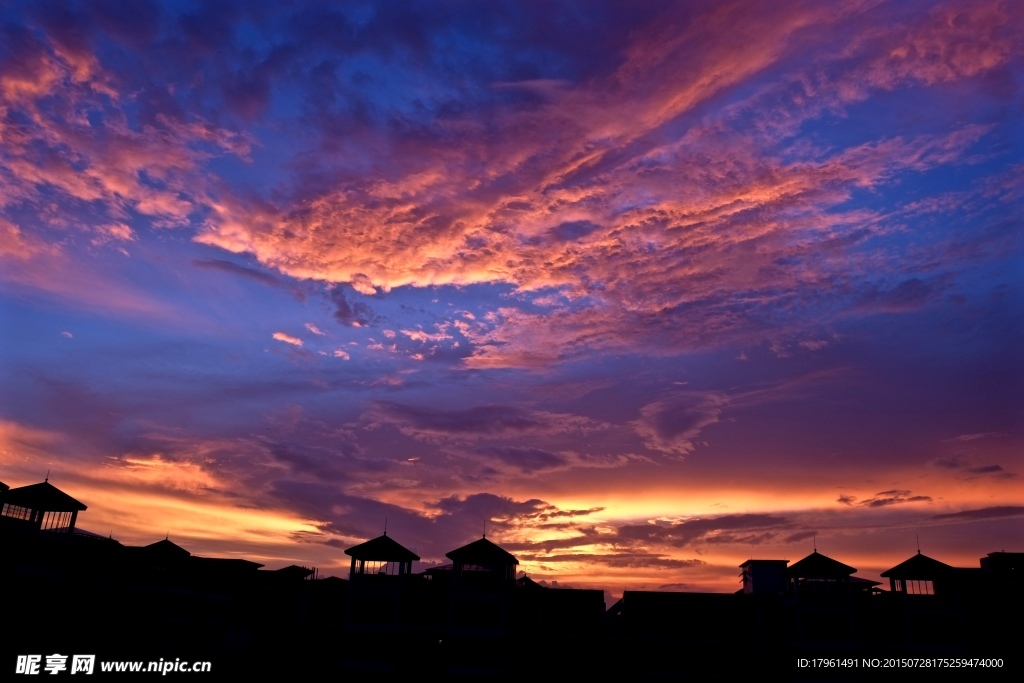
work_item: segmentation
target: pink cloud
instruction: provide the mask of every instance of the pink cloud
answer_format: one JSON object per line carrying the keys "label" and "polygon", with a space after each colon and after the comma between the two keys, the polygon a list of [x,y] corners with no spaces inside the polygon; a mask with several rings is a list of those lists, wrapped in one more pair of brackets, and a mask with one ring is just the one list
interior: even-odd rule
{"label": "pink cloud", "polygon": [[[947,133],[877,138],[834,149],[790,140],[803,124],[910,81],[927,86],[975,79],[1004,65],[1015,53],[1010,29],[1017,13],[1006,5],[939,5],[918,23],[882,23],[851,38],[849,26],[873,24],[880,10],[871,3],[845,4],[843,8],[789,5],[751,9],[747,4],[719,3],[698,18],[675,12],[634,32],[614,68],[586,80],[497,82],[492,91],[529,91],[542,98],[536,106],[495,108],[493,128],[468,115],[454,115],[431,134],[391,140],[384,131],[366,130],[390,154],[370,169],[342,155],[323,182],[254,197],[216,180],[204,165],[218,156],[249,160],[259,140],[200,119],[157,114],[145,124],[130,124],[114,80],[86,47],[58,37],[26,40],[0,86],[6,104],[31,118],[33,126],[4,132],[7,152],[0,202],[19,207],[51,191],[97,211],[102,219],[76,227],[102,240],[124,241],[129,233],[109,231],[135,212],[157,227],[198,226],[197,242],[248,255],[292,278],[346,284],[364,296],[408,286],[501,284],[545,307],[543,315],[513,301],[495,310],[496,319],[455,324],[475,348],[465,362],[471,368],[536,367],[571,358],[579,349],[682,351],[729,343],[760,343],[776,322],[764,317],[809,296],[841,309],[844,295],[871,286],[887,255],[843,248],[895,228],[889,216],[847,206],[853,195],[883,189],[908,174],[964,162],[971,148],[992,133],[992,126],[963,124]],[[374,319],[367,306],[348,302],[341,292],[336,317],[348,326],[367,325]],[[403,330],[413,340],[438,342],[449,331]],[[8,228],[3,248],[24,252],[28,243]],[[70,228],[58,215],[45,217],[55,227]],[[819,51],[825,39],[834,39],[839,49]],[[310,157],[327,164],[326,153]]]}
{"label": "pink cloud", "polygon": [[[372,176],[278,206],[226,202],[197,240],[235,252],[245,252],[293,277],[348,283],[363,295],[405,286],[509,284],[519,293],[543,292],[544,315],[506,306],[493,326],[460,326],[476,347],[465,363],[474,368],[541,366],[572,355],[575,347],[628,349],[643,346],[679,349],[750,340],[768,332],[753,307],[767,310],[809,290],[820,298],[843,295],[880,270],[870,254],[852,254],[837,245],[860,230],[884,235],[886,216],[843,207],[857,191],[879,189],[901,176],[959,162],[992,128],[969,124],[945,134],[885,138],[834,150],[806,148],[783,158],[778,147],[801,123],[864,96],[848,94],[843,85],[864,82],[866,67],[909,41],[930,45],[941,39],[942,19],[919,28],[891,27],[792,73],[815,102],[781,101],[770,86],[691,122],[684,135],[672,137],[660,131],[707,101],[817,44],[820,32],[842,34],[844,20],[871,17],[869,6],[808,10],[785,7],[769,18],[725,4],[683,32],[656,25],[636,35],[619,68],[602,80],[544,88],[546,103],[533,109],[500,112],[502,127],[517,134],[496,140],[466,120],[460,148],[427,139],[399,152],[389,175]],[[1005,61],[1007,44],[991,12],[973,12],[947,39],[984,32],[992,46],[975,59],[962,49],[919,48],[925,58],[959,64],[949,73],[968,79]],[[790,121],[787,127],[746,127],[742,117],[768,103],[768,114]],[[836,87],[816,92],[817,69],[843,69],[829,79]],[[894,88],[895,80],[868,80],[867,88]],[[717,40],[726,30],[735,38],[727,43]],[[729,300],[747,302],[748,307],[726,305]]]}
{"label": "pink cloud", "polygon": [[295,346],[302,347],[304,342],[300,339],[282,332],[274,332],[272,336],[274,339]]}
{"label": "pink cloud", "polygon": [[217,153],[249,158],[249,140],[200,120],[181,122],[160,114],[153,124],[134,124],[129,121],[113,79],[85,45],[72,45],[56,35],[22,40],[13,50],[12,68],[5,67],[0,82],[0,107],[27,120],[28,124],[3,128],[3,154],[0,170],[4,188],[0,193],[0,206],[7,208],[30,205],[45,206],[49,196],[57,195],[70,206],[89,207],[72,223],[42,210],[36,214],[42,224],[94,233],[99,241],[110,238],[125,239],[126,218],[131,211],[150,218],[156,226],[187,226],[191,215],[211,205],[204,188],[211,185],[200,165]]}

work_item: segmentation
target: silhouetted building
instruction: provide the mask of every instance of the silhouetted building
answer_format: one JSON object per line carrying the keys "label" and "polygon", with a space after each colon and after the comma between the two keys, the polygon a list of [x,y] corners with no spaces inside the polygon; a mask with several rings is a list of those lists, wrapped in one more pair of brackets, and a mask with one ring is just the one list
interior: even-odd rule
{"label": "silhouetted building", "polygon": [[[427,620],[413,585],[408,585],[412,579],[412,562],[421,558],[385,534],[344,550],[351,558],[349,580],[350,584],[346,593],[347,622],[364,630],[370,628],[395,632],[405,624]],[[369,652],[370,643],[364,643],[362,649]]]}
{"label": "silhouetted building", "polygon": [[267,572],[289,580],[316,580],[317,576],[317,568],[310,568],[293,564],[277,570],[270,570]]}
{"label": "silhouetted building", "polygon": [[[1024,553],[993,552],[980,560],[981,568],[955,568],[919,553],[884,572],[892,591],[877,591],[875,582],[854,576],[857,569],[815,552],[790,566],[788,560],[747,560],[742,564],[743,590],[725,594],[629,591],[605,614],[603,591],[549,587],[525,577],[516,580],[518,558],[484,537],[446,554],[452,563],[412,575],[417,555],[385,534],[350,548],[350,579],[315,579],[317,570],[294,565],[273,571],[260,571],[261,564],[240,558],[199,558],[167,538],[138,548],[89,533],[52,533],[74,529],[77,511],[87,508],[46,482],[13,490],[0,483],[0,585],[8,587],[3,606],[5,623],[18,625],[3,636],[4,646],[16,652],[98,652],[111,659],[153,659],[169,655],[229,662],[227,668],[279,678],[319,673],[320,664],[337,678],[367,673],[382,678],[509,680],[538,674],[575,680],[614,678],[646,679],[733,680],[750,671],[791,670],[797,658],[902,656],[911,657],[1003,657],[1019,645],[1018,615],[1024,612],[1021,583]],[[85,615],[104,615],[87,629],[53,628],[80,620]]]}
{"label": "silhouetted building", "polygon": [[897,565],[881,573],[882,577],[890,579],[890,590],[894,593],[914,595],[936,595],[940,593],[944,584],[951,579],[954,567],[924,555],[919,550],[916,555]]}
{"label": "silhouetted building", "polygon": [[983,573],[988,576],[1020,588],[1024,577],[1024,553],[999,551],[990,553],[985,557],[980,559],[980,566]]}
{"label": "silhouetted building", "polygon": [[769,595],[783,595],[787,588],[787,574],[786,570],[789,560],[760,560],[750,559],[740,565],[743,585],[742,592],[746,594]]}
{"label": "silhouetted building", "polygon": [[23,523],[42,531],[60,531],[70,533],[74,532],[78,512],[88,509],[85,505],[50,484],[47,480],[41,483],[5,490],[0,495],[1,508],[0,515],[6,522]]}
{"label": "silhouetted building", "polygon": [[184,562],[191,556],[190,552],[165,538],[164,539],[140,548],[140,554],[145,556],[150,563],[164,565],[172,565]]}
{"label": "silhouetted building", "polygon": [[788,568],[787,573],[790,590],[794,596],[819,596],[845,594],[849,592],[851,583],[850,577],[856,572],[856,568],[847,565],[821,554],[814,550],[812,554],[798,561]]}
{"label": "silhouetted building", "polygon": [[347,549],[343,552],[352,557],[350,568],[350,581],[367,576],[405,576],[411,574],[412,561],[418,561],[420,557],[392,539],[385,534]]}
{"label": "silhouetted building", "polygon": [[458,583],[485,583],[514,585],[519,561],[512,555],[484,537],[445,554],[452,561],[453,580]]}

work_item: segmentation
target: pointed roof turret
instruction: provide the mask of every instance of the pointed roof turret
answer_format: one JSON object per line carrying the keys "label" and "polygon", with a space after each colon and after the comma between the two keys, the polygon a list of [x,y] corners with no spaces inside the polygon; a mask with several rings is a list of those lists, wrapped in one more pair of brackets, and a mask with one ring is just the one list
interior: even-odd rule
{"label": "pointed roof turret", "polygon": [[420,560],[419,556],[395,541],[386,534],[349,548],[343,552],[358,560],[394,562],[407,562]]}
{"label": "pointed roof turret", "polygon": [[455,563],[468,564],[487,567],[489,566],[518,565],[519,561],[514,556],[487,539],[483,536],[482,538],[447,553],[445,555]]}
{"label": "pointed roof turret", "polygon": [[50,484],[48,478],[44,482],[2,491],[0,495],[0,515],[12,523],[22,525],[24,529],[33,528],[40,531],[74,532],[78,512],[86,510],[87,506]]}
{"label": "pointed roof turret", "polygon": [[350,579],[364,580],[370,576],[375,576],[374,580],[380,580],[382,576],[388,581],[403,577],[411,573],[412,561],[418,561],[420,557],[388,536],[386,530],[383,535],[349,548],[343,552],[352,557],[350,568]]}
{"label": "pointed roof turret", "polygon": [[844,579],[857,572],[856,568],[844,564],[815,551],[812,554],[798,561],[789,567],[787,571],[789,577],[823,579]]}
{"label": "pointed roof turret", "polygon": [[87,506],[78,501],[46,481],[44,482],[11,489],[4,492],[3,499],[4,504],[19,506],[35,510],[44,510],[50,512],[74,512],[87,510]]}
{"label": "pointed roof turret", "polygon": [[946,576],[954,567],[924,555],[919,550],[916,555],[893,567],[881,573],[882,577],[894,579],[904,579],[930,581]]}
{"label": "pointed roof turret", "polygon": [[191,556],[190,552],[165,538],[161,540],[145,546],[142,548],[148,556],[160,559],[164,561],[176,561],[183,560]]}

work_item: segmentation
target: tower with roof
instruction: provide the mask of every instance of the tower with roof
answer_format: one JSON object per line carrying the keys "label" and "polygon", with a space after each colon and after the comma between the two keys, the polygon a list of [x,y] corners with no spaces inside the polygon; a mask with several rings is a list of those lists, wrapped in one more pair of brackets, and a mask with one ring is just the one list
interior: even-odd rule
{"label": "tower with roof", "polygon": [[418,561],[420,557],[389,537],[385,531],[383,535],[349,548],[343,552],[351,557],[350,572],[350,580],[359,580],[372,576],[376,577],[395,576],[403,577],[411,574],[412,562]]}
{"label": "tower with roof", "polygon": [[809,597],[815,595],[819,596],[848,594],[851,582],[851,577],[857,570],[853,567],[840,562],[820,553],[815,549],[811,554],[796,562],[787,569],[790,590],[794,595]]}
{"label": "tower with roof", "polygon": [[459,583],[476,583],[481,582],[514,585],[519,562],[517,558],[484,537],[447,553],[446,557],[453,561],[453,579]]}
{"label": "tower with roof", "polygon": [[0,515],[4,522],[24,525],[35,530],[74,533],[78,512],[86,510],[87,506],[50,484],[47,477],[43,482],[26,486],[8,489],[0,492]]}
{"label": "tower with roof", "polygon": [[903,562],[881,573],[882,577],[889,579],[891,593],[908,595],[935,595],[939,586],[950,577],[954,570],[951,566],[922,554],[919,549],[916,554]]}

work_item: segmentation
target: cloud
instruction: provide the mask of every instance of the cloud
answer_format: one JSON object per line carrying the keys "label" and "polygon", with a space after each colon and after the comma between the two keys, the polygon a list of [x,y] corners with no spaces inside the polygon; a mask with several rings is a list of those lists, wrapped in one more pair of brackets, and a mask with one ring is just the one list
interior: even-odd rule
{"label": "cloud", "polygon": [[431,342],[438,342],[452,339],[451,335],[446,333],[442,330],[435,333],[426,332],[420,329],[414,330],[400,330],[401,334],[413,341],[417,341],[422,343]]}
{"label": "cloud", "polygon": [[350,303],[345,294],[345,288],[340,286],[332,289],[329,295],[331,300],[335,307],[334,318],[343,325],[347,327],[364,327],[376,321],[376,317],[368,305],[358,302]]}
{"label": "cloud", "polygon": [[961,521],[967,522],[1020,516],[1024,515],[1024,507],[1020,506],[996,506],[984,508],[967,510],[954,513],[949,513],[930,516],[929,520],[945,522],[950,521],[954,522]]}
{"label": "cloud", "polygon": [[815,537],[817,532],[811,530],[807,530],[788,535],[783,538],[781,542],[786,544],[797,543]]}
{"label": "cloud", "polygon": [[[51,244],[36,234],[17,232],[7,235],[13,239],[5,240],[4,222],[0,221],[0,281],[8,288],[31,292],[33,296],[42,296],[60,305],[131,319],[142,319],[166,324],[195,326],[197,322],[194,314],[131,281],[130,276],[105,264],[83,259],[63,245]],[[5,248],[13,251],[4,253]]]}
{"label": "cloud", "polygon": [[273,442],[268,439],[263,439],[269,457],[275,462],[286,466],[292,476],[300,477],[304,475],[313,477],[320,482],[346,482],[351,480],[353,473],[359,469],[359,462],[357,457],[362,451],[352,443],[341,440],[336,441],[329,450],[321,447],[313,447],[300,443]]}
{"label": "cloud", "polygon": [[326,334],[320,330],[317,326],[311,323],[306,323],[305,328],[312,333],[319,336],[323,336]]}
{"label": "cloud", "polygon": [[837,502],[850,506],[857,506],[873,508],[883,507],[908,503],[926,502],[930,504],[933,500],[930,496],[920,495],[911,496],[911,491],[907,490],[890,490],[876,493],[873,497],[858,501],[856,496],[841,494]]}
{"label": "cloud", "polygon": [[283,283],[279,278],[259,270],[239,265],[232,262],[220,259],[210,259],[198,260],[193,260],[193,265],[200,268],[213,269],[241,276],[271,287],[277,288],[281,287]]}
{"label": "cloud", "polygon": [[799,342],[799,346],[811,351],[818,351],[828,346],[829,342],[826,340],[806,340]]}
{"label": "cloud", "polygon": [[[125,242],[127,225],[182,229],[202,244],[251,257],[289,279],[326,283],[340,325],[369,326],[379,319],[367,303],[352,298],[408,287],[485,285],[511,293],[491,323],[473,328],[464,366],[475,369],[538,368],[596,352],[674,354],[807,332],[802,347],[818,351],[817,322],[845,314],[908,313],[935,305],[952,286],[940,257],[948,243],[943,236],[910,252],[897,237],[904,217],[858,200],[902,185],[907,177],[976,162],[977,150],[1002,135],[999,122],[958,119],[952,125],[862,129],[838,142],[820,131],[874,94],[957,85],[972,96],[991,86],[1016,54],[1012,11],[1005,6],[949,3],[909,17],[885,5],[848,5],[839,11],[789,2],[752,11],[744,4],[719,3],[711,7],[654,6],[627,14],[611,7],[582,20],[600,40],[600,55],[588,41],[538,29],[537,10],[526,5],[493,15],[464,7],[429,16],[382,10],[358,22],[341,10],[274,8],[251,18],[276,38],[256,46],[234,30],[241,9],[227,7],[180,15],[173,10],[141,12],[146,35],[160,36],[142,47],[116,12],[90,7],[57,20],[42,11],[4,29],[7,50],[0,87],[5,107],[27,124],[5,129],[0,205],[32,214],[29,223],[67,230],[66,211],[47,211],[56,198],[80,218],[73,227],[100,241]],[[201,264],[277,286],[269,274],[211,258]],[[297,126],[306,135],[273,140],[265,131]],[[350,37],[341,46],[324,34],[327,25]],[[236,174],[257,154],[272,163]],[[611,31],[602,21],[610,13],[624,30]],[[426,46],[446,44],[444,60]],[[482,38],[497,30],[511,39]]]}
{"label": "cloud", "polygon": [[728,403],[727,396],[717,393],[699,393],[690,392],[676,394],[671,398],[647,404],[640,409],[641,417],[632,424],[648,448],[671,455],[682,456],[688,455],[694,450],[696,440],[705,428],[718,422],[722,411]]}
{"label": "cloud", "polygon": [[516,550],[515,542],[502,542],[501,536],[545,525],[551,520],[578,519],[597,512],[602,508],[582,509],[563,509],[538,499],[520,500],[488,493],[480,493],[464,496],[455,495],[425,503],[421,510],[382,502],[344,492],[339,481],[313,482],[290,480],[278,480],[271,483],[269,493],[275,501],[286,505],[297,513],[319,521],[319,528],[323,533],[340,535],[349,538],[369,538],[380,535],[384,518],[388,519],[389,534],[415,551],[426,559],[442,559],[445,553],[480,537],[484,533],[509,549]]}
{"label": "cloud", "polygon": [[541,523],[553,519],[581,517],[600,512],[603,508],[574,509],[563,509],[538,499],[531,499],[524,501],[517,501],[511,498],[488,493],[479,493],[463,497],[456,495],[441,499],[429,505],[449,517],[464,517],[485,519],[494,524],[499,528],[515,528],[528,523]]}
{"label": "cloud", "polygon": [[719,544],[730,543],[757,544],[777,542],[780,534],[784,532],[791,533],[796,524],[792,521],[778,516],[763,514],[736,514],[664,524],[625,525],[618,528],[617,533],[619,538],[625,541],[651,543],[680,547],[690,546],[702,543]]}
{"label": "cloud", "polygon": [[481,455],[494,458],[524,473],[534,473],[546,470],[558,469],[566,466],[571,463],[565,456],[538,448],[526,447],[505,447],[495,446],[478,450]]}
{"label": "cloud", "polygon": [[[45,206],[47,199],[59,197],[66,207],[91,207],[93,211],[80,213],[76,228],[96,234],[98,240],[132,238],[123,216],[133,213],[166,227],[188,225],[191,215],[210,202],[200,181],[207,175],[201,169],[202,162],[221,153],[248,155],[248,145],[236,134],[200,120],[183,121],[162,113],[131,124],[120,108],[122,101],[113,78],[87,44],[75,44],[52,21],[44,33],[6,25],[3,38],[10,62],[3,70],[6,76],[0,80],[0,96],[8,113],[23,117],[32,124],[5,129],[1,171],[7,183],[3,204],[31,207]],[[44,211],[35,212],[42,225],[57,225],[60,218]]]}
{"label": "cloud", "polygon": [[274,332],[272,337],[277,340],[295,346],[302,347],[304,342],[300,339],[282,332]]}
{"label": "cloud", "polygon": [[[896,88],[909,79],[926,84],[976,78],[1001,67],[1012,55],[1012,40],[993,10],[963,12],[955,31],[938,9],[919,26],[888,15],[889,9],[849,6],[839,13],[789,4],[752,13],[727,4],[695,13],[667,9],[659,16],[635,17],[636,29],[614,40],[618,63],[577,79],[486,79],[452,95],[443,74],[433,73],[436,93],[420,93],[406,62],[380,65],[417,93],[418,110],[402,97],[384,102],[371,91],[346,92],[347,97],[365,98],[360,130],[391,153],[369,172],[353,136],[336,133],[338,110],[312,119],[313,127],[349,155],[309,153],[321,180],[277,205],[234,205],[232,218],[209,222],[199,240],[256,259],[295,278],[346,284],[364,295],[399,287],[480,284],[510,286],[517,295],[564,303],[543,314],[508,306],[489,328],[477,331],[467,367],[534,367],[572,359],[578,350],[679,352],[769,335],[779,321],[795,324],[791,311],[910,312],[934,304],[946,286],[927,272],[936,270],[934,253],[907,254],[888,237],[897,229],[882,212],[850,204],[855,193],[894,185],[907,175],[962,163],[974,145],[993,133],[990,125],[969,123],[943,133],[885,134],[837,147],[808,130],[806,144],[794,145],[791,138],[803,125],[835,116],[874,92]],[[369,314],[341,301],[336,315],[343,324],[365,324]],[[873,15],[871,39],[846,40],[850,25]],[[815,52],[815,35],[833,35],[844,51]],[[489,104],[494,126],[484,126],[472,115],[480,97]],[[376,116],[405,121],[407,127],[378,128]],[[894,280],[889,271],[923,272]],[[984,50],[964,38],[984,36]],[[803,346],[815,351],[822,344],[811,337]],[[717,32],[732,36],[724,51]],[[495,135],[494,130],[516,130],[516,136]],[[461,101],[454,113],[441,102]],[[872,254],[858,247],[874,239]],[[449,144],[455,130],[461,145]]]}
{"label": "cloud", "polygon": [[705,566],[706,562],[696,559],[677,559],[654,553],[635,552],[631,553],[620,553],[613,552],[605,554],[583,553],[556,555],[535,555],[525,554],[518,557],[521,561],[528,561],[550,563],[574,562],[601,565],[616,568],[647,568],[684,569]]}
{"label": "cloud", "polygon": [[456,437],[467,440],[492,439],[501,439],[523,435],[543,435],[577,433],[588,433],[604,428],[603,424],[583,416],[535,410],[509,405],[483,405],[461,410],[445,410],[390,402],[377,401],[364,417],[370,425],[391,424],[407,435],[424,438],[445,437]]}
{"label": "cloud", "polygon": [[1005,470],[999,465],[993,465],[973,467],[968,470],[971,474],[986,474],[1005,473]]}
{"label": "cloud", "polygon": [[105,226],[100,226],[97,228],[98,236],[92,240],[94,244],[103,244],[112,241],[130,242],[137,239],[136,235],[131,227],[123,223],[116,223]]}
{"label": "cloud", "polygon": [[916,310],[922,308],[939,294],[917,277],[902,282],[890,289],[886,290],[872,289],[861,294],[860,300],[853,304],[852,310],[867,312],[896,313]]}
{"label": "cloud", "polygon": [[955,437],[955,441],[968,442],[991,437],[1005,435],[1005,432],[982,432],[980,433],[963,434]]}
{"label": "cloud", "polygon": [[[989,475],[1000,478],[1015,478],[1016,474],[1007,470],[1002,466],[995,463],[984,465],[976,464],[975,459],[960,455],[939,457],[932,461],[933,465],[943,469],[962,472],[970,475],[981,476]],[[963,439],[959,437],[953,441],[973,441],[974,439]]]}

